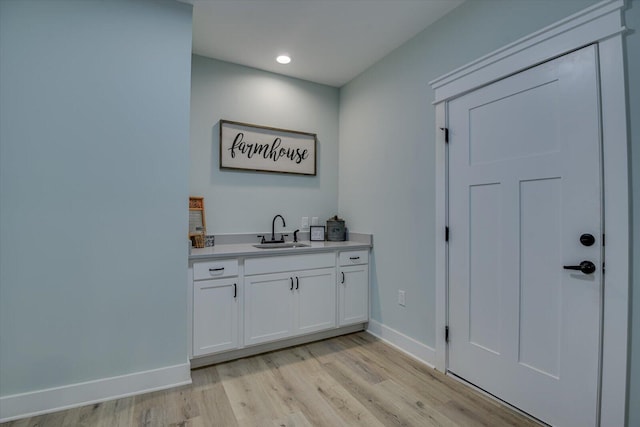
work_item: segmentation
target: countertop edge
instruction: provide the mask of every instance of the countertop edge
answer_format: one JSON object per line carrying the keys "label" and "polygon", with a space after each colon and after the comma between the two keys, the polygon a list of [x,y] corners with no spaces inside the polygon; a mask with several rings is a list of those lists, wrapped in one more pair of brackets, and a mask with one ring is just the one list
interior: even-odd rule
{"label": "countertop edge", "polygon": [[190,262],[199,260],[246,257],[254,257],[313,253],[324,252],[333,252],[343,250],[368,249],[372,247],[371,243],[360,242],[356,241],[334,242],[314,242],[305,241],[300,242],[311,245],[306,247],[268,249],[261,249],[253,247],[253,244],[226,244],[210,247],[200,249],[194,248],[188,258]]}

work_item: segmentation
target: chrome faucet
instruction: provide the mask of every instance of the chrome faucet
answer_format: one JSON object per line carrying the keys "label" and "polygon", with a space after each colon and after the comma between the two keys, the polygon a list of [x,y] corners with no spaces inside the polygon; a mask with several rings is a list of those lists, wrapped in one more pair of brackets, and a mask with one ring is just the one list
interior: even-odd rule
{"label": "chrome faucet", "polygon": [[281,218],[283,227],[287,226],[286,225],[283,216],[279,214],[273,217],[272,224],[271,243],[283,243],[284,241],[284,234],[277,242],[275,239],[275,223],[277,218],[279,217]]}

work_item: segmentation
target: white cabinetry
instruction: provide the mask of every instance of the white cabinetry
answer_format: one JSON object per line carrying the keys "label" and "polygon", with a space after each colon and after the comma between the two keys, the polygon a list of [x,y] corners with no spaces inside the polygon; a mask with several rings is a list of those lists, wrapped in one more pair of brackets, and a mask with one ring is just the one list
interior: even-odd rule
{"label": "white cabinetry", "polygon": [[[193,356],[199,356],[237,348],[239,344],[239,301],[238,264],[238,260],[221,260],[223,261],[200,262],[194,263],[193,268],[194,279],[193,286]],[[220,277],[213,280],[212,277]]]}
{"label": "white cabinetry", "polygon": [[238,253],[237,258],[217,259],[200,258],[190,261],[189,274],[190,351],[193,366],[202,366],[275,349],[280,347],[360,330],[369,317],[368,268],[369,248],[336,248],[331,250],[302,253],[287,253],[258,255],[254,253]]}
{"label": "white cabinetry", "polygon": [[339,257],[338,290],[338,299],[339,313],[338,326],[343,326],[357,323],[368,322],[368,317],[369,305],[368,298],[369,292],[368,267],[368,251],[363,250],[361,251],[348,251],[340,252]]}
{"label": "white cabinetry", "polygon": [[244,341],[247,346],[319,331],[336,327],[335,254],[331,253],[316,254],[284,256],[263,258],[247,259],[245,263],[245,328]]}

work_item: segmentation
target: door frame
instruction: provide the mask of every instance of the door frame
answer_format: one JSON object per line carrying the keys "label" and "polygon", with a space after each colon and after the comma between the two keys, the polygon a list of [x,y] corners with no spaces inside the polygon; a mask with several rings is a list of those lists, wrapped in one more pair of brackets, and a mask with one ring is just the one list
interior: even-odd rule
{"label": "door frame", "polygon": [[444,332],[448,322],[448,248],[444,235],[448,220],[447,147],[443,130],[448,127],[447,101],[503,78],[590,44],[596,43],[598,48],[600,88],[603,177],[604,227],[606,235],[606,250],[603,258],[607,271],[604,281],[600,386],[600,425],[625,425],[627,397],[627,374],[630,270],[628,152],[627,118],[623,39],[626,29],[623,24],[624,0],[604,0],[543,29],[516,41],[434,80],[429,83],[435,92],[435,116],[436,216],[435,227],[437,239],[435,243],[436,289],[436,321],[435,368],[446,373],[448,350]]}

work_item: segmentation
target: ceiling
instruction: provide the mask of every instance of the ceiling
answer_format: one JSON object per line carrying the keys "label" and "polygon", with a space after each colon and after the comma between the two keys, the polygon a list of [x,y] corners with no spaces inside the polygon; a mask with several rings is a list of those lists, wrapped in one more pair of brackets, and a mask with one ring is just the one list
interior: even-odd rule
{"label": "ceiling", "polygon": [[[340,87],[463,2],[465,0],[180,0],[194,5],[193,20],[193,53],[323,84]],[[287,65],[282,65],[275,62],[276,55],[288,53],[293,61]]]}

